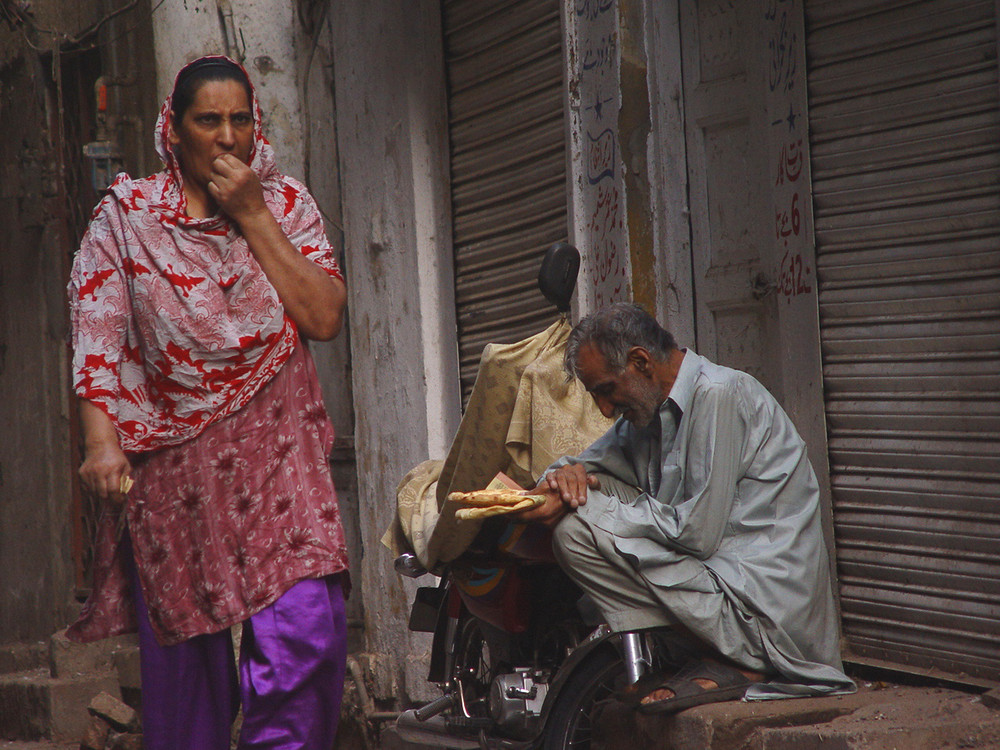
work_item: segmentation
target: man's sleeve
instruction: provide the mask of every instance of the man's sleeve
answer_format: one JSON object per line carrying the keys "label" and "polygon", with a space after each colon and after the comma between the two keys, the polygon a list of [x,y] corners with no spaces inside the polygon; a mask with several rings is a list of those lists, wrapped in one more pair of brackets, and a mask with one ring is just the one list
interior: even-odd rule
{"label": "man's sleeve", "polygon": [[682,495],[672,508],[673,512],[660,519],[663,531],[679,549],[702,559],[709,557],[716,551],[722,539],[736,499],[737,484],[743,473],[742,458],[747,423],[741,414],[736,381],[704,390],[693,403],[689,416],[693,421],[685,462]]}
{"label": "man's sleeve", "polygon": [[609,474],[631,485],[639,485],[633,463],[629,458],[626,447],[625,431],[629,428],[623,420],[618,420],[608,431],[578,456],[567,456],[556,461],[543,473],[543,477],[556,469],[569,464],[583,464],[588,473],[604,473]]}

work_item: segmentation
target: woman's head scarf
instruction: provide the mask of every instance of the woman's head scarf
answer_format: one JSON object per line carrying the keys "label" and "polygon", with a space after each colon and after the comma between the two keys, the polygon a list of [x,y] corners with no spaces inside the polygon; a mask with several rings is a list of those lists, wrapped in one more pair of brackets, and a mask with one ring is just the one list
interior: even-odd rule
{"label": "woman's head scarf", "polygon": [[[299,341],[296,328],[238,230],[223,213],[203,220],[187,216],[181,169],[167,137],[172,108],[172,93],[162,105],[155,132],[156,146],[166,168],[150,178],[135,180],[121,173],[97,209],[75,259],[69,287],[73,343],[74,384],[77,394],[99,406],[113,421],[124,451],[141,452],[191,439],[209,425],[244,406],[281,367]],[[259,104],[251,86],[255,134],[250,166],[261,180],[267,205],[292,244],[331,275],[342,278],[315,202],[301,183],[278,172],[271,147],[263,136]]]}
{"label": "woman's head scarf", "polygon": [[[249,77],[242,65],[225,56],[206,56],[186,64],[177,74],[172,92],[161,105],[154,135],[155,150],[172,178],[170,187],[178,190],[179,194],[171,197],[185,210],[187,202],[183,192],[183,176],[178,158],[169,139],[169,135],[173,109],[173,97],[179,83],[188,71],[198,67],[205,67],[216,62],[224,62],[229,64],[232,70],[241,71],[245,79],[249,82]],[[273,150],[263,134],[261,109],[251,82],[250,89],[252,93],[251,110],[254,121],[253,145],[249,165],[263,182],[272,183],[282,177],[277,169]]]}

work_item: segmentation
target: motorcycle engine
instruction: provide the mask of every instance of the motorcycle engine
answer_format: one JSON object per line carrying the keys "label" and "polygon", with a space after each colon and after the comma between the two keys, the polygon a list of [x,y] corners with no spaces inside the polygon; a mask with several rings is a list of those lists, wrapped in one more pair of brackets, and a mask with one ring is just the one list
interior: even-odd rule
{"label": "motorcycle engine", "polygon": [[512,673],[501,674],[495,678],[491,685],[489,699],[489,714],[504,734],[516,737],[527,737],[532,735],[537,725],[544,700],[549,687],[547,683],[535,681],[531,670],[521,668]]}

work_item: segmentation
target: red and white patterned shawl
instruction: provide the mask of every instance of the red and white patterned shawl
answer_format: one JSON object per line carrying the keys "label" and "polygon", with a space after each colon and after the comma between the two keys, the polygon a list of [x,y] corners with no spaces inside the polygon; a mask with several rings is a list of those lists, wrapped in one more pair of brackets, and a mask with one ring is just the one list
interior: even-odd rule
{"label": "red and white patterned shawl", "polygon": [[[167,136],[172,100],[169,96],[161,108],[155,135],[157,150],[166,168],[150,178],[135,180],[121,173],[96,210],[75,259],[69,286],[72,329],[74,386],[78,395],[98,405],[112,419],[125,452],[141,452],[185,441],[199,434],[204,428],[241,408],[268,382],[288,358],[297,341],[297,330],[234,223],[221,214],[202,220],[187,216],[181,171]],[[272,149],[262,134],[260,107],[253,93],[254,143],[250,165],[262,182],[266,203],[293,245],[333,276],[343,279],[314,200],[301,183],[277,172]]]}

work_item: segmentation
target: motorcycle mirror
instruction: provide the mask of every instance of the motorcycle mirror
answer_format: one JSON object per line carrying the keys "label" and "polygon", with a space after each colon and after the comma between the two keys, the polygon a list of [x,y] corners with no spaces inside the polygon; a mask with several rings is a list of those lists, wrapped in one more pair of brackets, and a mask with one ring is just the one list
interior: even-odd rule
{"label": "motorcycle mirror", "polygon": [[562,313],[569,311],[571,298],[575,288],[580,264],[580,252],[573,246],[566,243],[555,243],[546,252],[541,265],[538,276],[538,285],[545,298],[555,305],[558,311]]}

